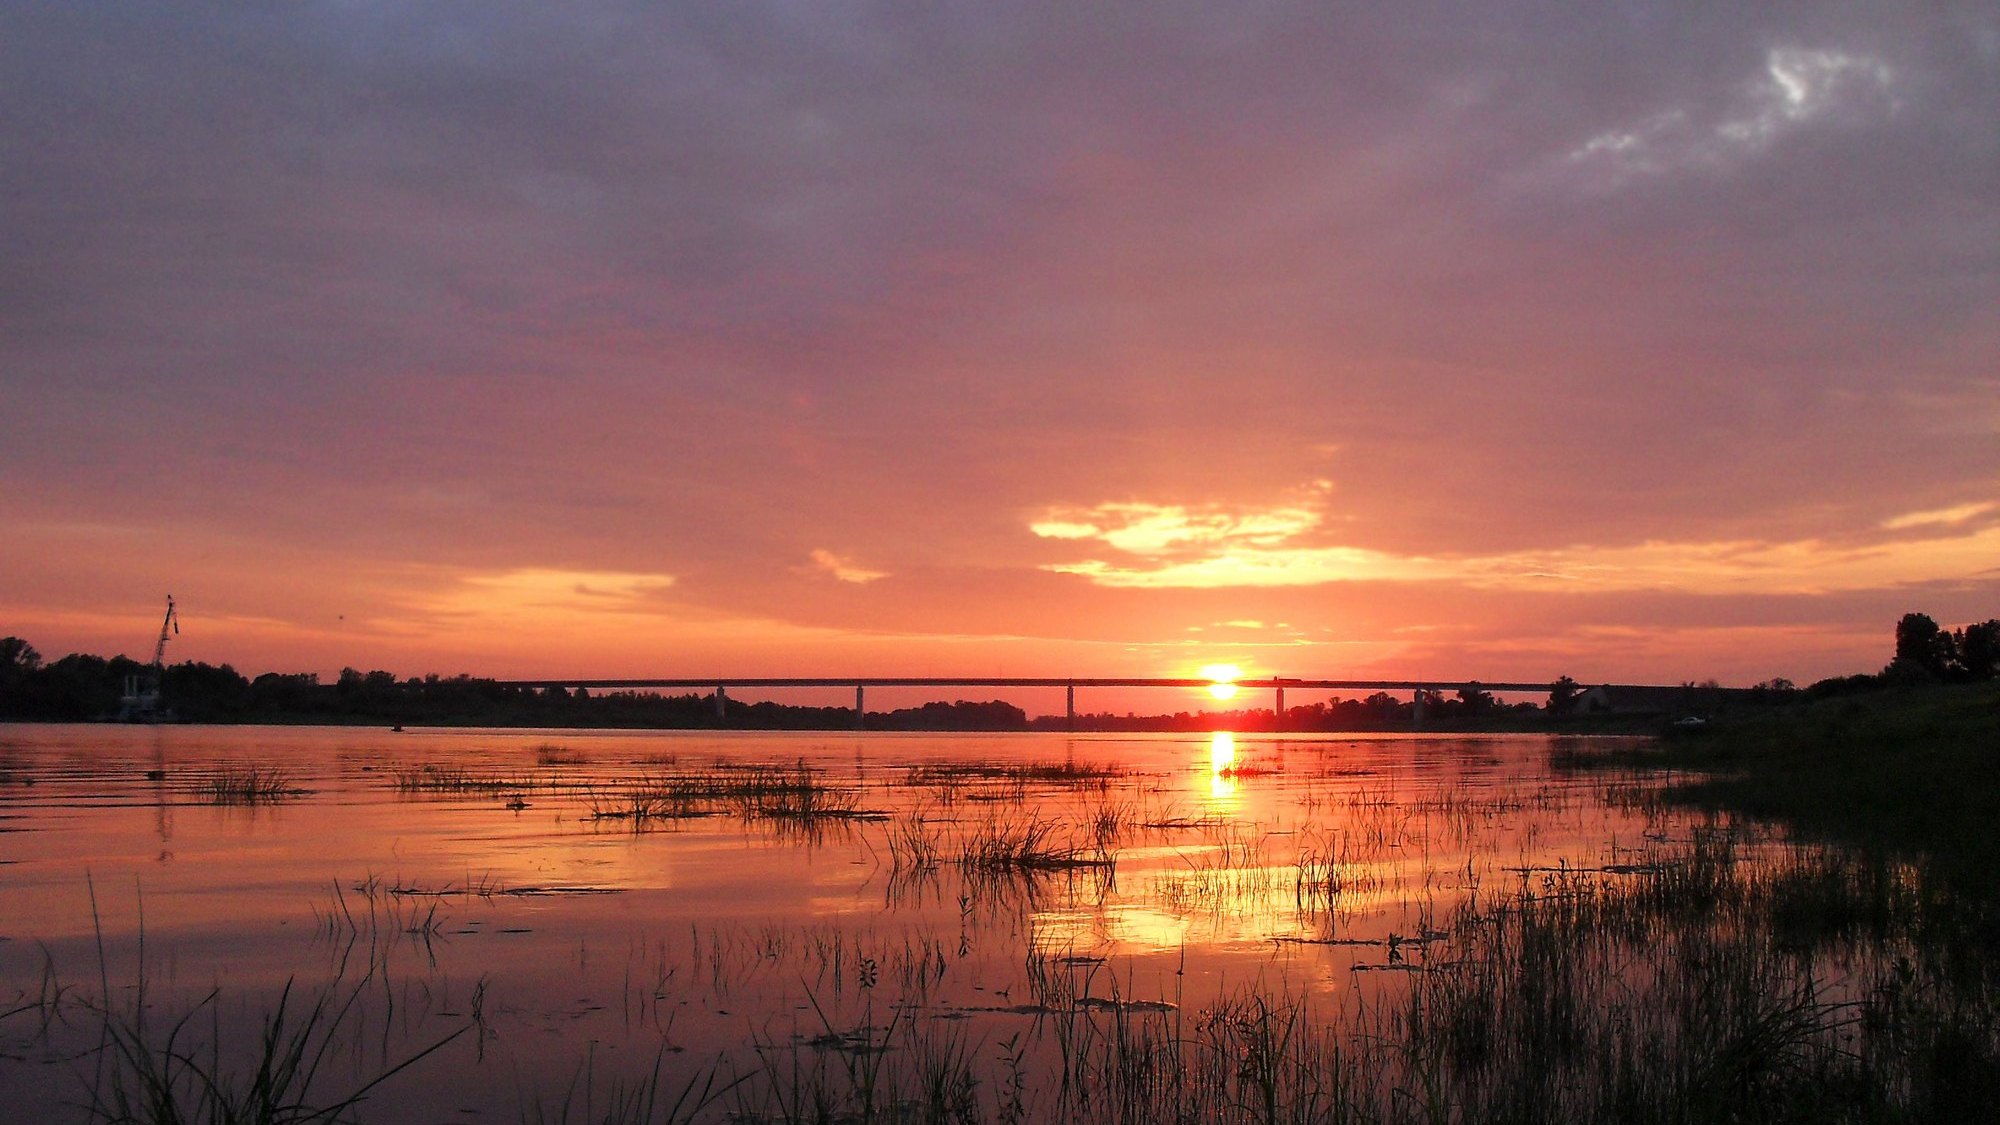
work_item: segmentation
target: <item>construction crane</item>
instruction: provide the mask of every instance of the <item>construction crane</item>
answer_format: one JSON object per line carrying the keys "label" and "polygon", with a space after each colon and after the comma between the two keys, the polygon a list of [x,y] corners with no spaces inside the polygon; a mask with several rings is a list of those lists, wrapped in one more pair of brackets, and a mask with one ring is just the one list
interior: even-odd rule
{"label": "construction crane", "polygon": [[165,612],[151,663],[145,676],[127,675],[117,717],[122,722],[172,722],[173,714],[160,708],[164,676],[164,652],[171,635],[179,634],[178,620],[173,596],[169,593]]}
{"label": "construction crane", "polygon": [[169,629],[176,636],[179,632],[174,600],[172,595],[168,593],[166,610],[153,657],[152,666],[156,692],[164,671],[163,660],[164,652],[169,640]]}

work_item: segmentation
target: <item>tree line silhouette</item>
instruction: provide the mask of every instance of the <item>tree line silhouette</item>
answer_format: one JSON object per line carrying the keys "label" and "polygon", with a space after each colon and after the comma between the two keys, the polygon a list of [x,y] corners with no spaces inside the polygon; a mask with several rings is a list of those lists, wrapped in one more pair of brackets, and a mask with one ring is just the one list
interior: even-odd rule
{"label": "tree line silhouette", "polygon": [[[839,729],[853,726],[853,709],[725,700],[719,715],[713,695],[520,688],[469,675],[397,678],[389,672],[345,669],[330,684],[315,673],[266,673],[248,679],[231,666],[189,661],[164,667],[160,674],[161,701],[177,721],[227,723],[655,728]],[[127,677],[148,677],[152,668],[129,658],[74,654],[46,664],[32,646],[18,637],[0,638],[0,719],[66,722],[102,720],[118,714]],[[1021,709],[1005,702],[957,702],[868,713],[870,729],[905,730],[947,729],[982,730],[1026,729],[1029,720]]]}
{"label": "tree line silhouette", "polygon": [[[188,661],[159,670],[162,703],[180,721],[225,723],[534,726],[696,729],[847,729],[855,726],[852,708],[724,700],[719,714],[714,695],[520,688],[469,675],[397,678],[389,672],[345,669],[330,684],[315,673],[265,673],[249,679],[230,666]],[[1880,673],[1828,678],[1801,690],[1783,679],[1731,695],[1756,704],[1839,695],[1912,684],[1988,681],[2000,673],[2000,618],[1946,630],[1928,615],[1906,613],[1895,626],[1893,658]],[[127,657],[72,654],[49,663],[22,637],[0,637],[0,720],[77,722],[117,716],[127,679],[151,677],[152,667]],[[1379,692],[1362,699],[1335,699],[1287,708],[1281,720],[1268,708],[1144,715],[1100,713],[1078,715],[1079,730],[1266,730],[1309,731],[1406,729],[1417,720],[1417,701]],[[1564,719],[1584,687],[1566,675],[1556,682],[1546,702],[1505,703],[1478,689],[1425,693],[1423,720],[1434,727],[1527,727]],[[1000,730],[1061,729],[1069,724],[1065,715],[1030,717],[1006,701],[958,701],[867,713],[868,730]],[[1690,698],[1703,698],[1697,685],[1689,684]]]}

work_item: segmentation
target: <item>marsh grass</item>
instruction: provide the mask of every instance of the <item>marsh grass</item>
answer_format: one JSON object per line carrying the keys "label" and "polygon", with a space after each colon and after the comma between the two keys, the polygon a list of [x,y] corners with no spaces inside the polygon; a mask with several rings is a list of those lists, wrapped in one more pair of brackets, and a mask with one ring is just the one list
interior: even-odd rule
{"label": "marsh grass", "polygon": [[331,884],[328,901],[312,906],[313,938],[345,977],[349,963],[359,956],[364,958],[368,976],[386,981],[391,976],[399,953],[413,957],[427,967],[436,967],[438,947],[449,919],[443,898],[418,899],[402,895],[373,875],[347,889],[337,881]]}
{"label": "marsh grass", "polygon": [[1128,771],[1096,763],[1069,761],[1058,763],[1001,763],[982,761],[923,762],[907,767],[902,786],[914,790],[928,790],[936,802],[947,807],[961,801],[987,804],[1026,801],[1036,790],[1063,792],[1085,791],[1108,792],[1114,779],[1129,776]]}
{"label": "marsh grass", "polygon": [[1267,851],[1268,835],[1264,831],[1217,825],[1206,831],[1200,846],[1177,848],[1181,865],[1157,873],[1151,880],[1153,895],[1176,912],[1186,915],[1203,915],[1213,919],[1267,915],[1272,904],[1278,900],[1281,885],[1299,881],[1295,865],[1275,863]]}
{"label": "marsh grass", "polygon": [[396,792],[411,794],[485,794],[532,790],[542,783],[534,775],[518,776],[474,769],[462,766],[445,766],[432,763],[394,770],[390,776]]}
{"label": "marsh grass", "polygon": [[[1877,863],[1839,848],[1788,845],[1718,817],[1673,844],[1638,850],[1627,862],[1518,868],[1441,918],[1357,949],[1368,986],[1263,977],[1189,1003],[1178,992],[1151,993],[1102,957],[1030,946],[1015,1003],[978,1024],[956,1022],[939,1002],[965,953],[924,932],[854,933],[839,927],[740,926],[706,932],[678,954],[662,949],[625,973],[662,1037],[650,1071],[601,1073],[591,1053],[558,1099],[523,1095],[523,1121],[1037,1122],[1100,1125],[1161,1121],[1247,1125],[1281,1122],[1856,1122],[1976,1119],[2000,1098],[2000,992],[1991,976],[1962,976],[1931,947],[1938,937],[1921,866]],[[148,1019],[143,995],[119,1011],[46,985],[0,1013],[25,1029],[53,1008],[105,1020],[88,1107],[93,1120],[311,1120],[346,1114],[385,1080],[451,1042],[445,1037],[380,1066],[380,1076],[334,1087],[323,1061],[354,1036],[353,986],[279,994],[273,1011],[232,1045],[209,997],[167,1022]],[[698,976],[720,997],[795,979],[804,1022],[789,1037],[772,1025],[707,1063],[664,1065],[676,995]],[[1076,824],[989,818],[955,844],[1004,879],[1093,852],[1083,813]],[[395,885],[372,879],[335,893],[338,937],[387,946],[433,928]],[[1330,832],[1298,847],[1294,892],[1324,910],[1349,892],[1337,876],[1348,837]],[[1240,835],[1205,853],[1217,879],[1270,871],[1269,841]],[[941,837],[904,849],[948,870],[955,843]],[[384,979],[389,961],[371,955],[363,981]]]}
{"label": "marsh grass", "polygon": [[918,875],[934,872],[943,864],[945,845],[940,827],[923,807],[919,807],[907,815],[896,819],[885,834],[891,861],[892,873]]}
{"label": "marsh grass", "polygon": [[1073,761],[1057,763],[1001,763],[977,761],[944,761],[915,764],[907,768],[904,784],[913,788],[933,787],[941,784],[999,780],[1059,784],[1093,783],[1129,775],[1127,770],[1103,764]]}
{"label": "marsh grass", "polygon": [[795,821],[823,819],[886,819],[886,814],[861,809],[859,793],[852,789],[827,784],[802,763],[792,770],[760,772],[753,775],[756,783],[744,786],[736,796],[740,814],[746,817]]}
{"label": "marsh grass", "polygon": [[581,753],[571,748],[556,744],[541,744],[534,748],[535,759],[538,765],[546,767],[553,766],[572,766],[585,764],[587,760]]}
{"label": "marsh grass", "polygon": [[884,836],[890,863],[885,897],[892,907],[915,907],[943,896],[944,875],[956,877],[962,911],[990,916],[1017,915],[1043,901],[1053,885],[1065,884],[1070,892],[1083,890],[1099,898],[1115,883],[1117,849],[1133,814],[1125,806],[1106,804],[1085,808],[1077,818],[992,814],[969,824],[950,815],[950,803],[922,805],[893,821]]}
{"label": "marsh grass", "polygon": [[841,1021],[819,1005],[817,1046],[851,1052],[830,1068],[766,1046],[738,1104],[747,1119],[774,1121],[1294,1122],[1778,1122],[1968,1120],[1990,1108],[2000,1074],[1992,991],[1965,991],[1919,959],[1922,923],[1908,872],[1873,871],[1832,852],[1800,851],[1777,863],[1746,857],[1723,830],[1624,871],[1556,870],[1525,875],[1514,889],[1447,919],[1440,929],[1384,943],[1406,970],[1393,988],[1329,995],[1281,980],[1242,987],[1193,1008],[1105,984],[1097,959],[1032,953],[1025,969],[1036,1030],[999,1051],[970,1050],[951,1025],[915,1019]]}
{"label": "marsh grass", "polygon": [[[1842,849],[1791,844],[1722,816],[1693,826],[1680,842],[1637,849],[1617,862],[1518,868],[1433,922],[1420,912],[1403,933],[1331,944],[1363,946],[1371,987],[1324,988],[1286,978],[1249,983],[1197,1004],[1142,993],[1101,958],[1039,947],[1027,955],[1019,1014],[1033,1024],[968,1039],[961,1025],[920,1015],[949,971],[948,950],[922,950],[886,1020],[872,994],[876,956],[831,937],[820,982],[864,979],[860,1011],[811,1000],[816,1026],[791,1045],[762,1041],[732,1100],[738,1121],[1199,1122],[1860,1122],[1976,1119],[2000,1098],[2000,992],[1991,977],[1964,979],[1938,951],[1921,868],[1876,862]],[[1300,848],[1295,895],[1323,914],[1346,893],[1341,856],[1354,845],[1333,832]],[[973,831],[1003,839],[996,868],[1009,872],[1019,851],[1064,853],[1060,832],[1047,824],[991,820]],[[1269,872],[1264,840],[1225,840],[1202,861],[1215,880]],[[902,850],[935,865],[948,846],[926,834]]]}
{"label": "marsh grass", "polygon": [[226,806],[251,806],[277,803],[307,796],[310,791],[298,786],[287,771],[276,767],[252,764],[223,766],[194,782],[190,792],[199,803]]}
{"label": "marsh grass", "polygon": [[142,1012],[95,1009],[103,1033],[86,1102],[90,1120],[112,1123],[284,1123],[343,1120],[381,1085],[444,1047],[467,1029],[455,1030],[359,1083],[333,1088],[322,1075],[336,1056],[350,1049],[342,1042],[354,1031],[358,1000],[368,981],[345,985],[337,981],[320,990],[295,998],[293,983],[288,981],[250,1044],[247,1057],[233,1061],[225,1049],[218,1015],[204,1034],[202,1015],[213,1015],[218,993],[212,992],[172,1022],[163,1034],[149,1030]]}
{"label": "marsh grass", "polygon": [[1671,742],[1649,757],[1630,756],[1620,764],[1667,766],[1681,773],[1670,778],[1665,797],[1683,805],[1731,809],[1784,820],[1813,835],[1846,843],[1930,855],[1939,871],[1984,909],[2000,903],[2000,839],[1990,829],[2000,818],[2000,787],[1992,784],[2000,731],[2000,682],[1884,691],[1871,695],[1821,701],[1801,708],[1752,715],[1705,732],[1701,737]]}
{"label": "marsh grass", "polygon": [[622,791],[589,791],[584,798],[587,818],[597,821],[627,821],[636,829],[658,823],[719,815],[721,810],[712,804],[671,788],[663,787]]}
{"label": "marsh grass", "polygon": [[718,766],[707,770],[652,775],[624,783],[592,789],[585,794],[586,817],[593,820],[625,821],[640,829],[655,823],[718,816],[732,816],[745,821],[779,822],[786,830],[798,831],[831,822],[887,819],[886,814],[863,808],[859,790],[831,783],[802,761],[794,766]]}
{"label": "marsh grass", "polygon": [[962,841],[955,861],[962,871],[978,876],[1019,872],[1067,871],[1088,868],[1110,868],[1116,863],[1111,853],[1096,839],[1078,840],[1064,821],[1032,814],[1021,816],[997,816],[984,821]]}
{"label": "marsh grass", "polygon": [[547,1101],[538,1094],[525,1097],[520,1120],[538,1125],[672,1125],[685,1125],[702,1119],[702,1113],[728,1095],[742,1079],[724,1083],[713,1069],[691,1075],[675,1088],[662,1069],[669,1050],[664,1043],[655,1053],[650,1073],[633,1082],[613,1076],[605,1080],[601,1100],[593,1044],[559,1099]]}
{"label": "marsh grass", "polygon": [[[1711,833],[1673,861],[1633,867],[1629,874],[1542,872],[1488,912],[1461,917],[1415,982],[1401,1020],[1403,1045],[1414,1068],[1445,1093],[1457,1120],[1787,1121],[1925,1119],[1942,1094],[1916,1081],[1910,1063],[1950,1046],[1932,1034],[1926,1042],[1877,1034],[1884,987],[1914,952],[1918,920],[1898,884],[1808,853],[1779,863],[1743,862],[1726,836]],[[1933,1017],[1957,1011],[1970,998],[1983,1013],[1983,1041],[1969,1054],[1990,1068],[1995,1057],[1992,996],[1967,997],[1933,982],[1917,1005]],[[1836,900],[1853,906],[1823,913],[1800,906]],[[1779,917],[1794,917],[1787,941],[1774,941]]]}
{"label": "marsh grass", "polygon": [[1370,895],[1379,888],[1380,880],[1371,866],[1363,863],[1350,851],[1344,834],[1330,833],[1323,837],[1308,836],[1302,845],[1292,871],[1293,897],[1296,913],[1303,919],[1332,921],[1343,916],[1343,905],[1348,894]]}
{"label": "marsh grass", "polygon": [[[70,1104],[81,1120],[119,1125],[272,1125],[353,1120],[355,1109],[393,1079],[437,1053],[475,1025],[466,1023],[391,1058],[392,1018],[372,1019],[365,998],[387,985],[377,970],[382,958],[344,956],[320,987],[302,987],[294,977],[285,981],[263,1015],[251,1017],[225,1011],[220,987],[182,1004],[150,976],[142,919],[138,935],[136,972],[117,986],[92,886],[90,903],[97,941],[96,987],[57,984],[52,960],[47,964],[41,995],[5,1015],[36,1014],[39,1028],[35,1043],[37,1061],[66,1067],[79,1083],[80,1096]],[[368,967],[355,976],[348,969],[358,962]],[[366,1063],[372,1053],[381,1059],[379,1066]]]}
{"label": "marsh grass", "polygon": [[0,1031],[10,1038],[0,1038],[0,1060],[19,1062],[26,1061],[32,1053],[32,1044],[48,1039],[54,1023],[62,1013],[69,990],[58,978],[52,956],[44,946],[42,953],[42,969],[34,990],[19,989],[0,1012]]}

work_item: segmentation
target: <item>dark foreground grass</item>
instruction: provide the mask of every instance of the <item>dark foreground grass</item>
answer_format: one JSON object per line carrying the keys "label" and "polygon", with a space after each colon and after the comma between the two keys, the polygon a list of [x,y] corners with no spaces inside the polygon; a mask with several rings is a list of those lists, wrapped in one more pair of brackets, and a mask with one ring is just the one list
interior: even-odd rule
{"label": "dark foreground grass", "polygon": [[2000,915],[2000,746],[2000,683],[1903,688],[1746,714],[1692,737],[1665,740],[1655,763],[1700,772],[1700,778],[1671,786],[1669,799],[1783,821],[1814,837],[1885,854],[1920,858],[1941,897],[1954,898],[1962,909]]}

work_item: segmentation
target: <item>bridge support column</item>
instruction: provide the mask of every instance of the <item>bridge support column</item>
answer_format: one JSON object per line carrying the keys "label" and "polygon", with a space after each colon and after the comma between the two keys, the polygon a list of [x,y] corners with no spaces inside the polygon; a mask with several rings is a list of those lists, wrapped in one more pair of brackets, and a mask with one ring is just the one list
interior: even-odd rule
{"label": "bridge support column", "polygon": [[1413,729],[1419,730],[1423,729],[1426,709],[1425,703],[1426,697],[1426,690],[1420,688],[1415,691],[1413,698]]}
{"label": "bridge support column", "polygon": [[1069,684],[1066,692],[1067,700],[1067,729],[1073,732],[1076,728],[1075,685]]}
{"label": "bridge support column", "polygon": [[716,715],[718,719],[726,718],[726,704],[727,700],[725,690],[722,686],[718,685],[714,697]]}
{"label": "bridge support column", "polygon": [[856,730],[864,730],[865,722],[864,686],[857,684],[854,709],[855,713],[854,724]]}
{"label": "bridge support column", "polygon": [[1278,686],[1275,690],[1274,719],[1274,732],[1284,732],[1286,719],[1284,690],[1282,686]]}

